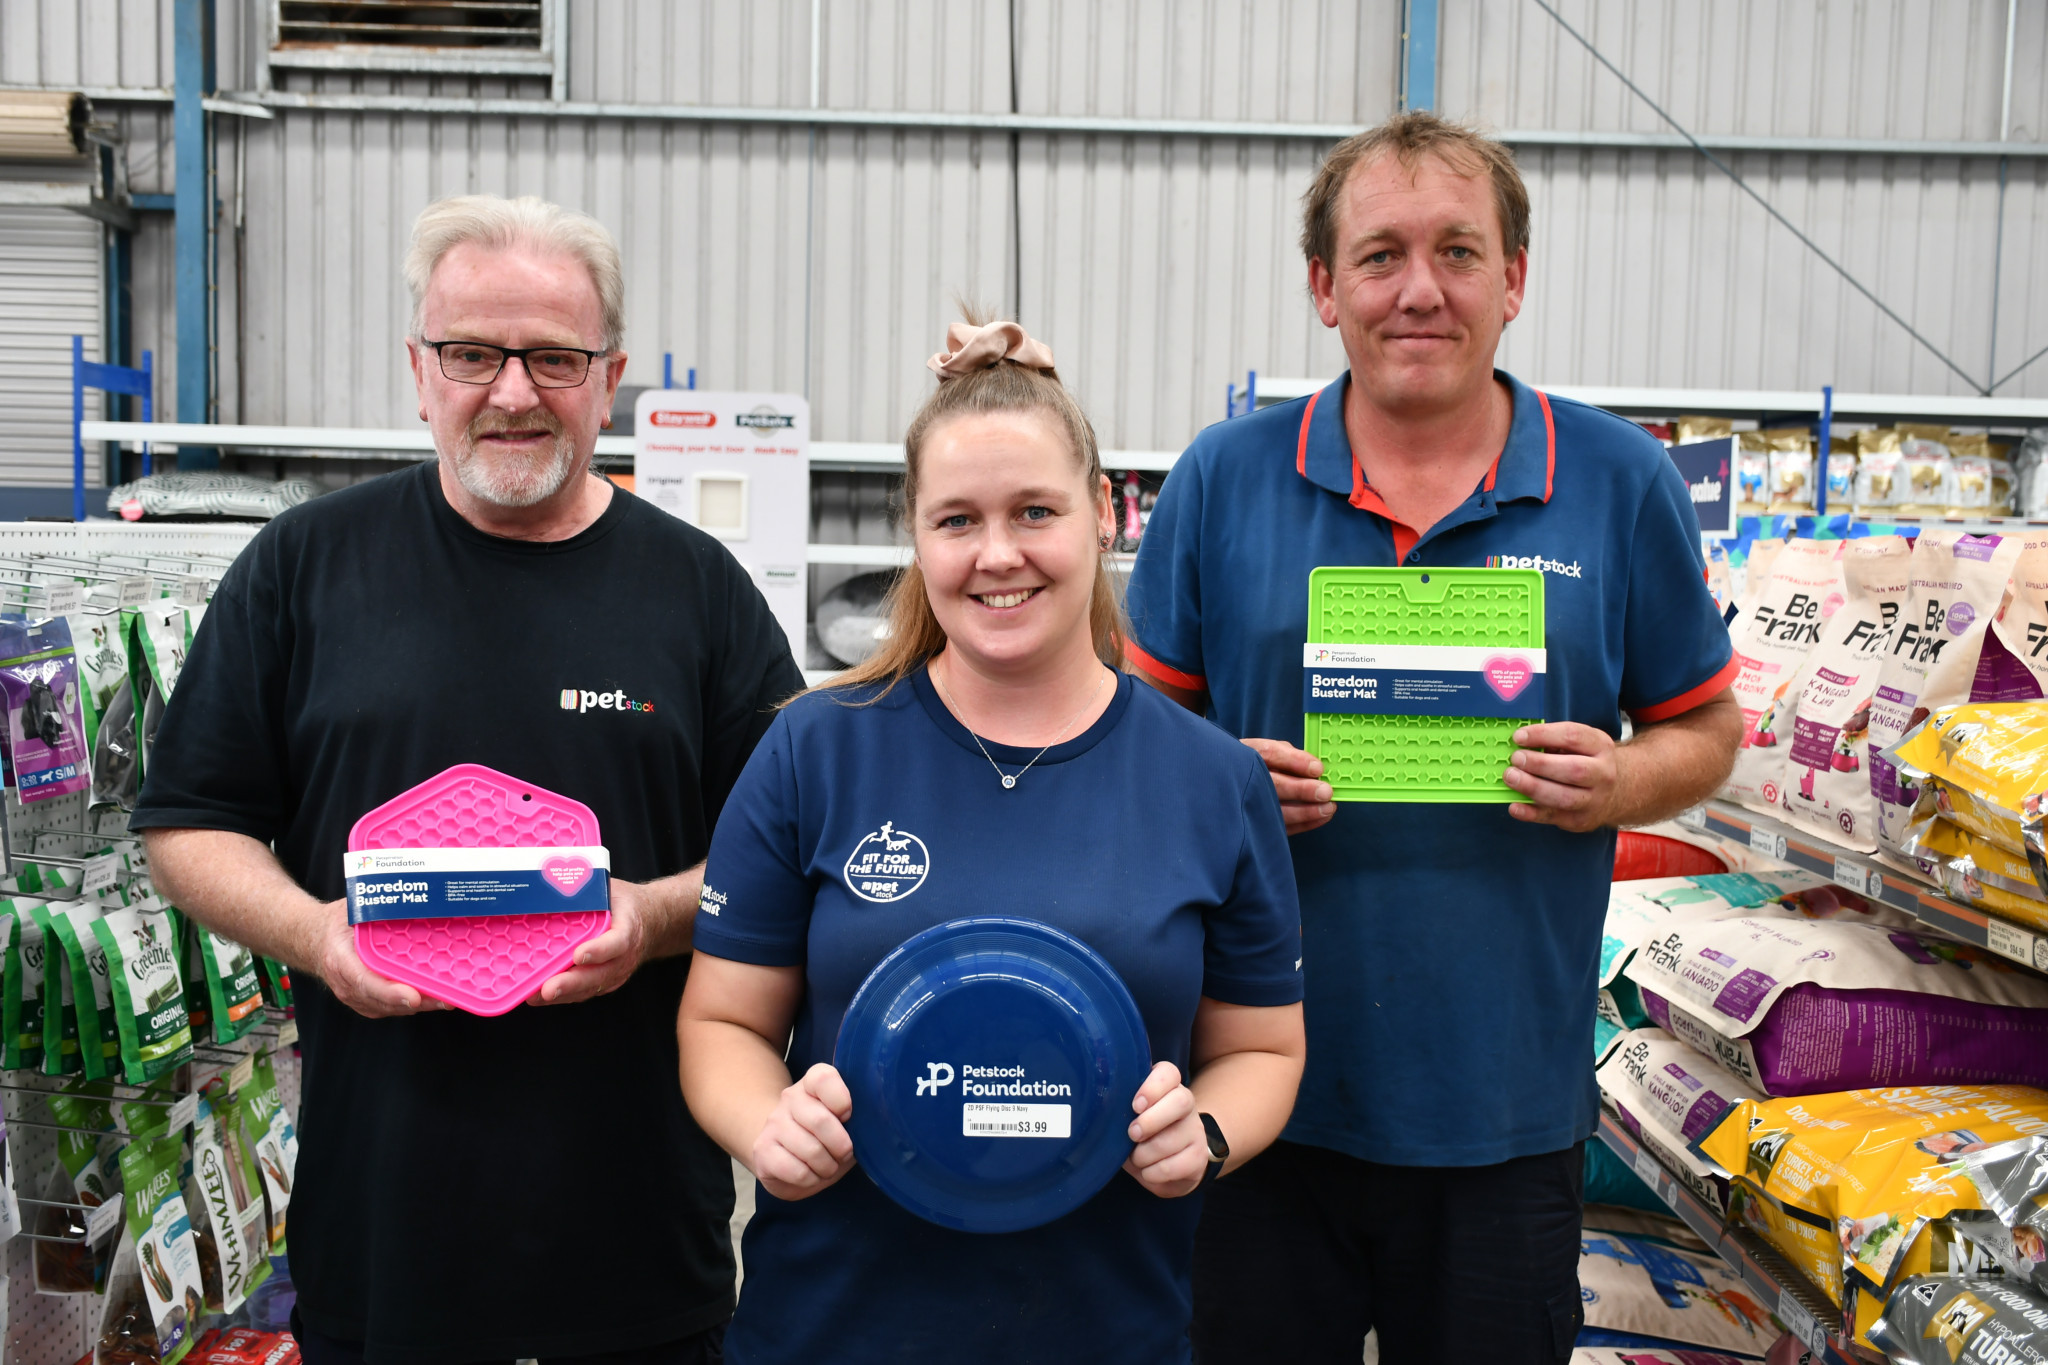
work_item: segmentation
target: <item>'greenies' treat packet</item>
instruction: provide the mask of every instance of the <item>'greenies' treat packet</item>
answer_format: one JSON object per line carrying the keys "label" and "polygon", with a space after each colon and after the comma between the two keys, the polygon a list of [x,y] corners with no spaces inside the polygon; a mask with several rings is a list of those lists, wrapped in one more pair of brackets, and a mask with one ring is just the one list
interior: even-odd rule
{"label": "'greenies' treat packet", "polygon": [[[194,920],[189,922],[190,959],[197,967],[188,979],[192,982],[192,1016],[196,1023],[203,1013],[210,1021],[214,1041],[225,1044],[241,1038],[262,1019],[263,989],[258,961],[249,949],[219,935]],[[205,999],[202,1004],[197,986],[202,979],[205,983]]]}
{"label": "'greenies' treat packet", "polygon": [[164,1079],[149,1085],[139,1099],[118,1101],[118,1113],[123,1130],[132,1138],[152,1138],[162,1136],[168,1132],[172,1098],[169,1079]]}
{"label": "'greenies' treat packet", "polygon": [[194,1049],[183,984],[177,968],[174,927],[161,902],[153,898],[137,907],[110,908],[90,926],[102,950],[107,970],[111,1010],[116,1027],[121,1072],[129,1085],[146,1085],[193,1057]]}
{"label": "'greenies' treat packet", "polygon": [[116,1167],[112,1159],[116,1138],[111,1110],[103,1097],[104,1085],[82,1089],[76,1084],[45,1096],[51,1121],[63,1127],[56,1133],[56,1160],[45,1182],[35,1221],[34,1270],[36,1289],[44,1294],[79,1294],[95,1292],[102,1283],[106,1260],[104,1250],[87,1244],[87,1217],[68,1203],[94,1208],[117,1196]]}
{"label": "'greenies' treat packet", "polygon": [[43,1003],[42,1070],[46,1076],[80,1075],[83,1066],[79,1044],[78,1018],[73,999],[73,983],[66,952],[53,927],[57,915],[62,913],[63,905],[29,904],[28,912],[40,930],[43,949],[43,979],[40,997]]}
{"label": "'greenies' treat packet", "polygon": [[291,1198],[298,1147],[294,1128],[282,1105],[273,1060],[267,1051],[256,1055],[250,1083],[239,1094],[240,1129],[262,1174],[264,1188],[269,1208],[269,1240],[272,1254],[285,1251],[286,1213]]}
{"label": "'greenies' treat packet", "polygon": [[269,958],[260,959],[263,972],[264,997],[267,1004],[288,1010],[293,1004],[293,992],[289,971],[285,965]]}
{"label": "'greenies' treat packet", "polygon": [[0,960],[0,1024],[0,1069],[37,1070],[41,1068],[43,1039],[42,992],[44,972],[44,927],[30,911],[30,900],[18,897],[0,900],[0,939],[4,939],[4,954]]}
{"label": "'greenies' treat packet", "polygon": [[[48,956],[56,958],[65,983],[61,991],[75,1020],[75,1046],[82,1073],[87,1079],[101,1079],[120,1065],[120,1038],[115,1020],[106,956],[91,925],[104,913],[96,902],[75,902],[64,905],[52,904],[45,913]],[[50,1031],[46,1017],[45,1047],[49,1048]]]}
{"label": "'greenies' treat packet", "polygon": [[154,1328],[160,1365],[174,1365],[190,1351],[196,1327],[204,1312],[204,1299],[193,1229],[181,1188],[182,1143],[178,1135],[132,1139],[121,1153],[126,1219]]}
{"label": "'greenies' treat packet", "polygon": [[250,1147],[231,1120],[236,1110],[227,1103],[224,1089],[216,1079],[201,1093],[192,1130],[192,1161],[187,1178],[186,1199],[192,1214],[208,1311],[231,1314],[238,1310],[248,1293],[270,1276],[262,1179]]}

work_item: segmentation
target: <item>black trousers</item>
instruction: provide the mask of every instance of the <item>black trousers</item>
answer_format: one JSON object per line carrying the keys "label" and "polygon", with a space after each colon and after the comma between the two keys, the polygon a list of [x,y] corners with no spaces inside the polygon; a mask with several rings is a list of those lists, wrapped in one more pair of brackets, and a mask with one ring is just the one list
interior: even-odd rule
{"label": "black trousers", "polygon": [[[655,1346],[592,1355],[542,1357],[542,1365],[723,1365],[724,1323],[693,1336]],[[306,1331],[295,1309],[291,1321],[293,1335],[300,1348],[303,1365],[365,1365],[362,1344],[339,1341]],[[473,1365],[510,1365],[509,1360],[477,1361]]]}
{"label": "black trousers", "polygon": [[1583,1317],[1577,1278],[1584,1145],[1486,1167],[1419,1168],[1379,1165],[1325,1149],[1281,1141],[1207,1190],[1195,1251],[1193,1343],[1197,1365],[1358,1365],[1367,1331],[1377,1328],[1381,1365],[1484,1362],[1488,1365],[1560,1365],[1568,1361]]}

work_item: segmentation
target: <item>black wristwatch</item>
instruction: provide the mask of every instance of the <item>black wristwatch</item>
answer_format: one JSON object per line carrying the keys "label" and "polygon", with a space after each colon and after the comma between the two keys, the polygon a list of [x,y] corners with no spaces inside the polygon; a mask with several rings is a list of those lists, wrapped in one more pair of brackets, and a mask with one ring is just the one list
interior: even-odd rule
{"label": "black wristwatch", "polygon": [[1204,1188],[1219,1177],[1230,1152],[1229,1145],[1218,1123],[1211,1114],[1204,1112],[1198,1115],[1205,1132],[1208,1158],[1208,1164],[1201,1181]]}

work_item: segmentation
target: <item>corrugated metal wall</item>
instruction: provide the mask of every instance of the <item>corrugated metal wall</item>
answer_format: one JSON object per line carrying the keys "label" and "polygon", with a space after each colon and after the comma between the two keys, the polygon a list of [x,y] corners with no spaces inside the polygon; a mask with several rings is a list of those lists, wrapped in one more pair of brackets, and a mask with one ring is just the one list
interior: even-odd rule
{"label": "corrugated metal wall", "polygon": [[[349,425],[410,424],[414,406],[398,343],[407,311],[398,269],[409,219],[434,196],[471,190],[543,194],[595,213],[619,233],[629,276],[629,383],[657,383],[664,349],[710,386],[810,390],[821,439],[893,440],[928,382],[921,368],[961,296],[1020,312],[1055,348],[1111,447],[1175,448],[1220,413],[1223,384],[1253,367],[1268,375],[1333,374],[1342,355],[1306,305],[1295,205],[1320,149],[1291,141],[1025,134],[1016,139],[1021,210],[1012,217],[1010,136],[961,131],[826,130],[684,123],[281,111],[273,122],[217,119],[227,226],[238,147],[246,147],[247,329],[237,347],[232,232],[223,233],[221,409],[228,420]],[[1537,212],[1530,306],[1508,334],[1505,363],[1540,382],[1967,392],[1967,388],[1693,154],[1546,149],[1522,154]],[[2004,0],[1561,0],[1566,15],[1680,118],[1706,131],[1856,137],[1995,139],[2004,46]],[[1025,113],[1369,124],[1397,106],[1399,0],[1017,0],[1016,103]],[[1744,155],[1732,164],[1973,375],[1988,368],[1997,164],[1986,160]],[[812,98],[809,0],[569,0],[568,98],[802,108]],[[823,0],[817,95],[826,107],[1005,112],[1013,99],[1009,0]],[[1529,0],[1443,0],[1440,107],[1499,127],[1658,131],[1660,124]],[[41,84],[168,85],[170,0],[0,0],[0,80]],[[2015,161],[2008,182],[1997,354],[2003,370],[2048,343],[2048,161]],[[545,97],[539,80],[279,73],[286,88]],[[2022,4],[2012,136],[2048,137],[2048,7]],[[159,215],[138,234],[138,345],[154,345],[169,383],[169,229]],[[257,85],[264,0],[219,0],[223,86]],[[169,189],[168,110],[122,105],[136,189]],[[2048,361],[2001,392],[2048,395]]]}

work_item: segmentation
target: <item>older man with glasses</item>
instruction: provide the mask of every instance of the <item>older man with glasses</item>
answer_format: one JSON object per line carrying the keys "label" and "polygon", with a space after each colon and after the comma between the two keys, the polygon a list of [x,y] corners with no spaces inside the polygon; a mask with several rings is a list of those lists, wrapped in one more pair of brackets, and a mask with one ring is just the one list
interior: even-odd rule
{"label": "older man with glasses", "polygon": [[[417,220],[405,270],[415,309],[406,352],[439,459],[294,508],[259,535],[221,583],[162,724],[136,814],[159,886],[200,923],[300,970],[305,1085],[290,1242],[301,1347],[308,1364],[432,1365],[531,1358],[626,1365],[717,1361],[734,1295],[731,1168],[681,1103],[674,1028],[711,826],[775,705],[803,686],[783,634],[749,575],[718,542],[593,475],[591,455],[622,376],[622,277],[616,245],[598,222],[538,200],[470,196],[433,204]],[[480,763],[590,805],[611,858],[612,925],[514,1011],[491,1019],[460,1012],[365,965],[344,911],[342,857],[353,822],[374,807],[457,763]]]}

